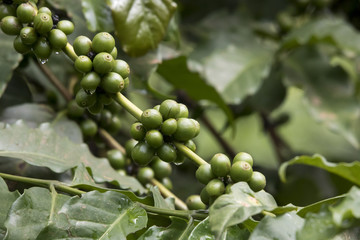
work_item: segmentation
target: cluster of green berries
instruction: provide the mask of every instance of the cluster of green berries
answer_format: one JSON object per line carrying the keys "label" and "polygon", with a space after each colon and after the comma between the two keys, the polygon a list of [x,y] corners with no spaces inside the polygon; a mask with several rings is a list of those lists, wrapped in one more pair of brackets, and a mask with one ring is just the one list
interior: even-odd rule
{"label": "cluster of green berries", "polygon": [[41,62],[45,63],[51,55],[53,51],[58,52],[62,50],[68,44],[67,36],[74,31],[74,26],[72,22],[67,20],[63,20],[59,21],[58,15],[53,15],[50,9],[46,7],[42,7],[38,9],[34,0],[26,1],[16,0],[18,1],[3,1],[0,5],[1,30],[8,35],[15,35],[16,37],[13,43],[15,50],[19,53],[24,54],[33,51],[34,53]]}
{"label": "cluster of green berries", "polygon": [[80,82],[81,88],[76,95],[76,101],[78,105],[84,108],[87,108],[90,113],[97,114],[103,110],[104,106],[112,103],[112,96],[126,88],[129,84],[129,79],[130,69],[128,64],[124,61],[117,58],[117,49],[115,46],[115,40],[112,35],[106,32],[100,32],[94,36],[92,40],[85,36],[80,36],[76,38],[73,44],[74,51],[78,56],[74,63],[76,70],[83,74],[83,76]]}
{"label": "cluster of green berries", "polygon": [[[196,177],[199,182],[206,185],[202,190],[200,195],[190,196],[187,202],[193,207],[190,203],[196,202],[196,206],[203,208],[205,204],[210,205],[216,198],[225,193],[230,193],[232,184],[239,182],[247,182],[250,188],[255,192],[262,190],[266,184],[266,180],[263,174],[252,169],[253,163],[253,159],[251,155],[245,152],[241,152],[236,155],[231,163],[230,159],[225,155],[221,153],[215,154],[210,161],[210,164],[201,165],[196,172]],[[199,204],[199,198],[201,201],[204,205]]]}
{"label": "cluster of green berries", "polygon": [[164,100],[161,104],[156,106],[152,109],[148,109],[143,112],[140,119],[140,122],[135,122],[131,127],[130,133],[133,138],[138,141],[135,147],[132,149],[131,156],[134,162],[141,166],[146,166],[151,162],[154,156],[158,157],[162,160],[169,163],[173,162],[176,164],[180,164],[185,160],[185,156],[177,151],[177,150],[173,143],[178,142],[184,143],[187,146],[192,150],[195,151],[196,147],[192,139],[198,135],[201,127],[197,121],[188,117],[189,113],[187,108],[184,104],[180,104],[173,100]]}

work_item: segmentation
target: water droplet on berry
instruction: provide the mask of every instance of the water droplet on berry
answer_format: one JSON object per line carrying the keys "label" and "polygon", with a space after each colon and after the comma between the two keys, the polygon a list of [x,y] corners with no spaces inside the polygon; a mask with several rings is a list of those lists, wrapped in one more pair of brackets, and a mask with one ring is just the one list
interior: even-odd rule
{"label": "water droplet on berry", "polygon": [[48,59],[39,59],[40,63],[42,64],[46,64],[48,61]]}

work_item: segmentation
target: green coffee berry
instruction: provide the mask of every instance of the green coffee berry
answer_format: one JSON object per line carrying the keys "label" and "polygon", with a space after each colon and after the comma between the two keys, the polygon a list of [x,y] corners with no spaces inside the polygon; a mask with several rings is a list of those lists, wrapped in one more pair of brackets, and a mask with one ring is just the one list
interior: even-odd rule
{"label": "green coffee berry", "polygon": [[206,191],[210,197],[217,197],[221,195],[225,192],[225,188],[224,184],[221,180],[217,179],[213,179],[205,186]]}
{"label": "green coffee berry", "polygon": [[172,190],[173,186],[171,179],[167,177],[166,177],[162,179],[161,182],[167,189]]}
{"label": "green coffee berry", "polygon": [[127,157],[131,157],[131,153],[133,148],[137,145],[138,141],[134,140],[135,139],[132,139],[128,140],[125,144],[126,155]]}
{"label": "green coffee berry", "polygon": [[134,140],[140,141],[144,140],[146,132],[146,131],[142,123],[138,122],[136,122],[132,124],[130,130],[130,134]]}
{"label": "green coffee berry", "polygon": [[234,157],[233,161],[233,165],[236,162],[240,161],[244,161],[249,163],[251,167],[252,165],[253,167],[253,159],[251,155],[245,152],[240,152]]}
{"label": "green coffee berry", "polygon": [[162,123],[163,119],[162,116],[159,111],[158,111],[154,109],[148,109],[144,111],[143,112],[141,116],[141,121],[145,127],[145,128],[149,130],[152,129],[156,129],[160,127]]}
{"label": "green coffee berry", "polygon": [[179,118],[177,121],[177,129],[175,133],[173,135],[176,140],[180,141],[184,141],[184,142],[193,138],[196,134],[197,128],[193,120],[192,119],[184,118]]}
{"label": "green coffee berry", "polygon": [[177,156],[176,149],[172,145],[168,143],[164,143],[162,146],[157,149],[157,154],[160,159],[166,162],[172,162],[176,160]]}
{"label": "green coffee berry", "polygon": [[[82,88],[87,92],[94,92],[99,85],[101,80],[100,76],[95,72],[89,72],[83,77],[80,83]],[[80,56],[78,59],[81,57],[84,57],[88,59],[86,56]],[[101,100],[100,102],[102,103]],[[84,70],[83,68],[82,70]]]}
{"label": "green coffee berry", "polygon": [[0,22],[4,17],[11,16],[15,16],[16,14],[16,10],[14,6],[13,5],[1,4],[0,5]]}
{"label": "green coffee berry", "polygon": [[75,99],[77,103],[79,106],[84,108],[92,106],[95,104],[97,97],[96,99],[96,94],[90,94],[86,93],[84,89],[80,89],[77,93]]}
{"label": "green coffee berry", "polygon": [[128,77],[130,74],[130,68],[128,64],[124,60],[120,60],[118,58],[115,62],[115,65],[112,71],[113,71],[121,75],[124,79]]}
{"label": "green coffee berry", "polygon": [[183,164],[186,159],[185,155],[181,154],[183,153],[177,152],[177,156],[175,160],[172,162],[176,165],[180,165]]}
{"label": "green coffee berry", "polygon": [[108,109],[104,109],[101,113],[100,120],[100,126],[105,128],[109,126],[111,124],[112,118],[112,114]]}
{"label": "green coffee berry", "polygon": [[115,40],[112,35],[106,32],[101,32],[97,34],[96,34],[93,39],[92,42],[92,49],[96,52],[94,53],[99,53],[104,52],[111,53],[115,46]]}
{"label": "green coffee berry", "polygon": [[117,48],[115,46],[112,51],[111,50],[110,54],[115,60],[117,58],[118,52]]}
{"label": "green coffee berry", "polygon": [[195,136],[194,137],[198,136],[198,135],[200,132],[200,124],[197,120],[193,119],[191,120],[193,121],[196,128],[195,131]]}
{"label": "green coffee berry", "polygon": [[137,178],[140,182],[141,183],[145,185],[146,184],[150,182],[154,177],[154,172],[151,168],[147,167],[142,167],[144,168],[140,168],[137,175]]}
{"label": "green coffee berry", "polygon": [[19,35],[23,44],[28,45],[32,45],[38,40],[38,36],[34,28],[32,27],[26,27],[22,28]]}
{"label": "green coffee berry", "polygon": [[251,189],[255,192],[257,192],[264,189],[266,185],[266,180],[265,176],[261,173],[256,171],[254,171],[248,183]]}
{"label": "green coffee berry", "polygon": [[131,152],[131,156],[134,162],[138,164],[140,166],[144,166],[148,165],[151,161],[155,153],[155,150],[149,146],[146,142],[138,142]]}
{"label": "green coffee berry", "polygon": [[5,16],[1,21],[0,25],[3,32],[8,35],[18,35],[20,32],[22,28],[22,24],[21,23],[16,17],[12,16]]}
{"label": "green coffee berry", "polygon": [[111,165],[114,169],[118,169],[123,168],[126,166],[126,159],[123,153],[120,151],[116,149],[112,149],[107,152],[107,157]]}
{"label": "green coffee berry", "polygon": [[186,200],[186,204],[190,211],[191,210],[199,210],[203,209],[204,210],[206,209],[206,205],[202,202],[200,195],[190,195]]}
{"label": "green coffee berry", "polygon": [[160,110],[160,105],[157,105],[152,108],[158,111]]}
{"label": "green coffee berry", "polygon": [[71,21],[67,20],[62,20],[57,23],[57,29],[61,30],[62,31],[67,35],[70,35],[74,30],[74,25]]}
{"label": "green coffee berry", "polygon": [[[80,55],[82,56],[77,57],[74,63],[75,69],[82,73],[89,73],[92,69],[93,65],[91,59],[88,57],[84,55]],[[100,77],[97,73],[93,72],[99,77],[99,84],[100,82]]]}
{"label": "green coffee berry", "polygon": [[42,13],[49,14],[47,15],[52,16],[52,13],[50,9],[46,7],[42,7],[38,10],[38,14]]}
{"label": "green coffee berry", "polygon": [[34,21],[34,27],[36,31],[40,34],[45,34],[49,32],[52,28],[53,26],[53,22],[51,17],[52,16],[46,13],[37,13],[39,14],[35,16]]}
{"label": "green coffee berry", "polygon": [[175,133],[177,128],[177,122],[174,118],[170,118],[166,120],[165,120],[161,126],[161,132],[165,135],[169,136]]}
{"label": "green coffee berry", "polygon": [[203,203],[207,205],[208,205],[210,201],[210,197],[206,190],[206,187],[204,187],[201,192],[200,194],[200,198]]}
{"label": "green coffee berry", "polygon": [[52,51],[51,47],[49,43],[45,37],[40,37],[33,47],[33,50],[37,58],[43,61],[48,59],[51,55]]}
{"label": "green coffee berry", "polygon": [[90,119],[85,119],[87,120],[82,121],[80,125],[80,127],[82,132],[85,137],[92,137],[96,134],[98,129],[97,126],[96,122]]}
{"label": "green coffee berry", "polygon": [[199,182],[203,184],[205,184],[209,183],[212,179],[216,178],[216,177],[212,171],[211,165],[209,164],[204,164],[200,166],[199,166],[196,172],[196,177]]}
{"label": "green coffee berry", "polygon": [[145,139],[148,144],[152,147],[154,148],[158,148],[162,146],[163,144],[164,143],[162,134],[157,130],[153,129],[154,130],[149,130],[146,134]]}
{"label": "green coffee berry", "polygon": [[66,34],[62,31],[58,29],[52,29],[49,34],[48,37],[50,43],[52,47],[55,51],[59,51],[62,50],[66,46],[68,42]]}
{"label": "green coffee berry", "polygon": [[172,172],[172,168],[170,163],[162,161],[158,156],[154,156],[154,157],[151,164],[152,169],[154,170],[155,176],[158,179],[162,179],[170,176]]}
{"label": "green coffee berry", "polygon": [[231,180],[236,183],[236,182],[245,181],[249,181],[253,173],[253,171],[251,165],[247,162],[243,161],[240,161],[236,162],[231,166],[230,173]]}
{"label": "green coffee berry", "polygon": [[87,108],[87,109],[91,114],[95,115],[101,113],[104,107],[102,103],[98,101],[96,101],[95,104]]}
{"label": "green coffee berry", "polygon": [[100,93],[102,94],[98,94],[98,100],[104,104],[102,105],[110,105],[113,101],[113,99],[105,93]]}
{"label": "green coffee berry", "polygon": [[178,114],[180,110],[178,103],[176,101],[168,99],[168,100],[163,101],[160,105],[159,112],[161,113],[164,120],[171,118],[175,118]]}
{"label": "green coffee berry", "polygon": [[19,53],[21,54],[25,54],[31,51],[31,46],[30,46],[23,44],[22,40],[21,40],[20,36],[17,36],[14,40],[13,45],[14,49]]}
{"label": "green coffee berry", "polygon": [[177,104],[179,105],[179,112],[176,117],[177,118],[188,118],[189,114],[188,108],[186,107],[187,106],[181,103]]}
{"label": "green coffee berry", "polygon": [[71,118],[78,118],[82,116],[84,114],[85,110],[85,109],[81,107],[77,104],[75,100],[70,100],[67,106],[67,115]]}
{"label": "green coffee berry", "polygon": [[217,153],[219,154],[215,154],[210,161],[211,167],[213,172],[215,176],[220,177],[225,177],[230,172],[231,164],[230,160],[225,154]]}
{"label": "green coffee berry", "polygon": [[112,117],[112,119],[111,123],[108,127],[107,130],[111,133],[117,133],[120,129],[122,125],[121,118],[116,114],[115,113]]}
{"label": "green coffee berry", "polygon": [[28,3],[21,3],[17,8],[16,12],[18,20],[22,23],[31,23],[34,19],[37,14],[37,10],[32,4]]}
{"label": "green coffee berry", "polygon": [[97,54],[93,60],[93,66],[95,71],[100,74],[105,74],[110,72],[113,68],[115,64],[115,62],[113,58],[110,54],[105,52],[100,52],[102,53]]}
{"label": "green coffee berry", "polygon": [[111,93],[116,93],[121,91],[124,87],[124,81],[120,74],[113,72],[109,72],[103,77],[101,82],[101,86],[106,92]]}
{"label": "green coffee berry", "polygon": [[88,37],[84,36],[79,36],[74,40],[73,47],[75,52],[78,56],[83,55],[87,55],[91,52],[92,48],[92,43],[90,39]]}

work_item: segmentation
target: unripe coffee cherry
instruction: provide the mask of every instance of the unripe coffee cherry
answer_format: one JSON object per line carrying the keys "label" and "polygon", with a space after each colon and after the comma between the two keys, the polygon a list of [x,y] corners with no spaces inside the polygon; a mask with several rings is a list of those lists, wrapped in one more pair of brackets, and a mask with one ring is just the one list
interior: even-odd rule
{"label": "unripe coffee cherry", "polygon": [[190,211],[191,210],[198,210],[202,209],[204,210],[206,209],[206,205],[202,202],[200,195],[190,195],[186,200],[186,204]]}
{"label": "unripe coffee cherry", "polygon": [[110,72],[113,68],[115,64],[115,62],[113,58],[110,54],[105,52],[100,52],[102,53],[97,54],[93,60],[93,66],[95,71],[100,74],[105,74]]}
{"label": "unripe coffee cherry", "polygon": [[190,140],[189,139],[186,143],[185,141],[185,146],[187,147],[194,152],[196,151],[196,145],[194,141]]}
{"label": "unripe coffee cherry", "polygon": [[[82,73],[87,73],[91,71],[93,66],[92,62],[90,58],[84,55],[80,55],[82,56],[77,57],[74,63],[75,69]],[[100,76],[99,78],[99,84],[100,82]]]}
{"label": "unripe coffee cherry", "polygon": [[113,100],[110,96],[105,93],[100,93],[102,94],[98,94],[98,101],[102,102],[105,105],[110,105],[113,101]]}
{"label": "unripe coffee cherry", "polygon": [[197,120],[193,119],[191,120],[193,121],[196,128],[195,132],[195,136],[194,137],[198,136],[198,135],[200,132],[200,124]]}
{"label": "unripe coffee cherry", "polygon": [[[146,131],[142,123],[138,122],[136,122],[132,124],[130,130],[130,134],[132,138],[138,141],[140,141],[144,140],[146,132]],[[150,143],[149,145],[151,146]]]}
{"label": "unripe coffee cherry", "polygon": [[71,21],[67,20],[62,20],[57,23],[57,29],[61,30],[62,31],[67,35],[70,35],[74,30],[74,25]]}
{"label": "unripe coffee cherry", "polygon": [[96,101],[95,104],[87,108],[87,109],[91,114],[96,115],[102,112],[104,108],[104,106],[100,101]]}
{"label": "unripe coffee cherry", "polygon": [[209,182],[213,179],[217,177],[213,174],[212,169],[210,164],[204,164],[200,166],[199,166],[196,172],[196,177],[199,182],[203,184],[207,184]]}
{"label": "unripe coffee cherry", "polygon": [[80,89],[77,93],[75,99],[77,103],[79,106],[84,108],[89,107],[94,105],[96,101],[96,94],[87,94],[84,89]]}
{"label": "unripe coffee cherry", "polygon": [[217,197],[221,195],[225,192],[225,188],[224,184],[221,180],[217,179],[213,179],[207,184],[205,188],[207,192],[210,197]]}
{"label": "unripe coffee cherry", "polygon": [[148,144],[152,147],[154,148],[158,148],[164,144],[162,143],[164,143],[162,134],[157,130],[153,129],[154,130],[149,130],[146,134],[145,139]]}
{"label": "unripe coffee cherry", "polygon": [[163,101],[160,105],[159,112],[161,113],[164,120],[171,118],[175,118],[179,112],[180,110],[178,103],[176,101],[168,99],[168,100]]}
{"label": "unripe coffee cherry", "polygon": [[36,31],[40,34],[44,34],[49,32],[52,28],[53,26],[53,22],[51,17],[52,16],[46,13],[39,13],[39,14],[35,16],[34,21],[34,27]]}
{"label": "unripe coffee cherry", "polygon": [[85,109],[81,107],[77,104],[75,100],[70,100],[67,106],[67,115],[71,118],[78,118],[82,116],[84,114],[85,110]]}
{"label": "unripe coffee cherry", "polygon": [[144,168],[140,168],[137,175],[137,179],[144,185],[150,182],[154,177],[154,171],[149,167],[142,167]]}
{"label": "unripe coffee cherry", "polygon": [[179,112],[176,117],[177,118],[188,118],[189,114],[188,108],[186,107],[187,106],[181,103],[177,104],[179,105]]}
{"label": "unripe coffee cherry", "polygon": [[90,119],[85,119],[87,120],[82,121],[80,125],[80,127],[84,136],[87,137],[92,137],[96,134],[98,129],[97,125],[94,121]]}
{"label": "unripe coffee cherry", "polygon": [[2,19],[0,25],[3,32],[8,35],[18,35],[20,32],[22,28],[22,24],[21,23],[16,17],[12,16],[7,16]]}
{"label": "unripe coffee cherry", "polygon": [[162,179],[161,182],[167,189],[172,190],[173,186],[171,179],[167,177],[166,177]]}
{"label": "unripe coffee cherry", "polygon": [[[108,109],[104,109],[101,113],[100,120],[100,126],[104,128],[105,128],[111,124],[112,118],[112,114]],[[99,102],[99,95],[97,97]]]}
{"label": "unripe coffee cherry", "polygon": [[115,40],[112,35],[106,32],[101,32],[97,34],[96,34],[93,39],[92,42],[92,48],[95,53],[99,53],[104,52],[111,53],[111,52],[115,46]]}
{"label": "unripe coffee cherry", "polygon": [[103,77],[101,82],[101,86],[106,92],[111,93],[116,93],[121,91],[124,87],[124,81],[120,74],[113,72],[109,72]]}
{"label": "unripe coffee cherry", "polygon": [[248,162],[242,161],[238,161],[231,166],[230,173],[231,180],[236,183],[237,182],[244,181],[248,181],[251,177],[253,173],[253,171],[251,166]]}
{"label": "unripe coffee cherry", "polygon": [[79,36],[74,40],[73,47],[75,52],[78,56],[83,55],[88,55],[89,53],[92,49],[92,43],[90,39],[88,37],[84,36]]}
{"label": "unripe coffee cherry", "polygon": [[266,185],[266,180],[265,176],[261,173],[256,171],[254,171],[248,183],[251,189],[255,192],[257,192],[264,189]]}
{"label": "unripe coffee cherry", "polygon": [[234,157],[233,161],[233,165],[236,162],[240,161],[244,161],[249,163],[251,167],[252,165],[253,167],[253,159],[251,155],[245,152],[240,152]]}
{"label": "unripe coffee cherry", "polygon": [[0,22],[4,17],[11,16],[15,16],[16,14],[16,10],[14,6],[13,5],[1,4],[0,5]]}
{"label": "unripe coffee cherry", "polygon": [[175,139],[179,141],[184,141],[184,142],[193,138],[195,135],[197,131],[197,128],[193,120],[188,118],[179,118],[177,121],[177,129],[173,136],[174,136]]}
{"label": "unripe coffee cherry", "polygon": [[26,45],[30,45],[29,46],[33,44],[38,40],[38,36],[34,28],[32,27],[25,27],[21,29],[20,34],[21,41]]}
{"label": "unripe coffee cherry", "polygon": [[45,37],[40,37],[33,47],[33,50],[37,58],[41,60],[47,60],[51,55],[52,51],[51,47],[49,43]]}
{"label": "unripe coffee cherry", "polygon": [[155,153],[155,150],[148,145],[147,143],[143,142],[138,142],[131,152],[131,156],[134,162],[138,164],[140,166],[144,166],[148,165],[151,161]]}
{"label": "unripe coffee cherry", "polygon": [[41,7],[40,9],[39,7],[38,14],[43,13],[48,14],[51,18],[52,14],[52,13],[50,9],[46,7]]}
{"label": "unripe coffee cherry", "polygon": [[[89,72],[83,77],[80,83],[82,88],[87,92],[94,92],[99,85],[101,80],[100,76],[97,73],[93,72]],[[100,102],[102,103],[101,100]]]}
{"label": "unripe coffee cherry", "polygon": [[212,171],[216,177],[223,177],[227,176],[230,171],[231,165],[230,159],[224,154],[218,153],[219,154],[215,154],[210,161]]}
{"label": "unripe coffee cherry", "polygon": [[204,187],[201,192],[200,194],[200,198],[203,203],[207,205],[208,205],[210,201],[210,197],[206,190],[206,187]]}
{"label": "unripe coffee cherry", "polygon": [[16,11],[17,17],[21,23],[31,23],[34,19],[37,14],[37,10],[33,5],[28,2],[29,3],[23,3],[18,6]]}
{"label": "unripe coffee cherry", "polygon": [[154,109],[148,109],[144,111],[143,112],[141,116],[141,121],[145,127],[145,128],[149,130],[152,129],[156,129],[160,127],[162,123],[163,119],[162,116],[159,111],[158,111]]}
{"label": "unripe coffee cherry", "polygon": [[116,47],[114,47],[112,51],[111,50],[110,54],[114,59],[117,59],[118,51]]}
{"label": "unripe coffee cherry", "polygon": [[124,60],[120,60],[118,58],[115,62],[115,65],[112,71],[113,71],[121,75],[124,79],[128,77],[130,74],[130,68],[128,64]]}
{"label": "unripe coffee cherry", "polygon": [[111,123],[108,127],[107,130],[111,133],[117,133],[120,129],[122,125],[121,118],[116,114],[114,115],[113,115]]}
{"label": "unripe coffee cherry", "polygon": [[55,51],[59,51],[63,49],[67,44],[68,42],[66,34],[62,31],[58,29],[52,29],[49,34],[48,38],[50,43],[52,47]]}
{"label": "unripe coffee cherry", "polygon": [[126,141],[125,145],[126,155],[127,157],[131,157],[131,153],[133,148],[137,145],[138,141],[134,140],[135,139],[131,139],[127,141]]}
{"label": "unripe coffee cherry", "polygon": [[116,149],[112,149],[107,152],[107,157],[111,165],[114,169],[118,169],[123,168],[126,166],[126,159],[123,153],[120,151]]}
{"label": "unripe coffee cherry", "polygon": [[161,126],[161,132],[165,135],[169,136],[175,133],[177,128],[177,122],[174,118],[170,118],[166,120],[165,120]]}
{"label": "unripe coffee cherry", "polygon": [[171,145],[167,143],[164,143],[161,147],[157,149],[157,154],[161,160],[165,161],[166,162],[172,162],[176,160],[177,156],[176,149]]}
{"label": "unripe coffee cherry", "polygon": [[152,108],[158,111],[160,110],[160,105],[157,105]]}
{"label": "unripe coffee cherry", "polygon": [[21,36],[17,36],[14,40],[13,45],[14,48],[18,53],[23,54],[27,53],[31,51],[31,46],[25,45],[23,43],[20,37]]}
{"label": "unripe coffee cherry", "polygon": [[172,172],[172,168],[170,163],[162,161],[158,156],[154,156],[154,157],[151,164],[152,169],[154,170],[155,176],[158,179],[162,179],[170,176]]}

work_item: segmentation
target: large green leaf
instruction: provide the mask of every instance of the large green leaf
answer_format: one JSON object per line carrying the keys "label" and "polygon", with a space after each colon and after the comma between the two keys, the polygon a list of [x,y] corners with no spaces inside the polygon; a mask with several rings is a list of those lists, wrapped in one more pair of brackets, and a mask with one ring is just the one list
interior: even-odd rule
{"label": "large green leaf", "polygon": [[[210,229],[209,218],[207,218],[201,222],[194,228],[189,237],[189,240],[195,240],[202,239],[211,240],[215,240],[215,236],[211,231]],[[247,240],[249,236],[249,232],[245,229],[241,229],[237,226],[233,226],[228,228],[221,239],[222,240]]]}
{"label": "large green leaf", "polygon": [[259,213],[264,210],[271,210],[276,209],[277,205],[273,197],[269,194],[263,190],[255,193],[251,190],[247,183],[243,182],[234,184],[231,188],[231,194],[225,194],[217,198],[209,210],[209,220],[211,229],[214,233],[218,239],[224,233],[225,229],[229,227],[243,222],[252,216]]}
{"label": "large green leaf", "polygon": [[159,227],[155,225],[149,228],[138,240],[171,240],[175,239],[180,240],[188,240],[188,236],[190,232],[191,229],[189,229],[191,226],[191,222],[189,226],[187,221],[183,219],[175,217],[171,217],[171,224],[167,227]]}
{"label": "large green leaf", "polygon": [[277,218],[267,216],[263,218],[254,230],[251,235],[250,240],[289,240],[296,239],[296,232],[302,228],[304,223],[304,219],[300,217],[294,212],[290,212],[283,215],[275,217]]}
{"label": "large green leaf", "polygon": [[360,185],[360,181],[359,177],[360,173],[360,162],[355,161],[351,163],[333,163],[329,162],[323,157],[319,155],[314,155],[312,156],[299,156],[289,161],[282,164],[279,169],[279,175],[282,181],[286,182],[286,170],[288,166],[299,164],[307,165],[317,167],[325,170],[329,172],[340,176],[354,183],[355,184]]}
{"label": "large green leaf", "polygon": [[187,64],[187,57],[181,56],[176,58],[168,60],[163,61],[158,67],[157,71],[164,79],[173,84],[176,89],[181,89],[185,91],[191,98],[198,101],[201,100],[208,100],[213,102],[216,104],[225,112],[229,119],[232,119],[232,114],[229,108],[224,101],[215,88],[206,83],[199,73],[190,70]]}
{"label": "large green leaf", "polygon": [[115,171],[110,165],[107,159],[94,157],[90,152],[86,144],[75,144],[66,137],[62,137],[56,134],[52,129],[49,124],[43,124],[38,128],[34,129],[28,128],[23,122],[19,121],[12,125],[7,125],[7,127],[0,130],[0,156],[15,158],[21,159],[33,165],[47,167],[58,173],[63,172],[76,166],[81,163],[92,169],[94,180],[98,182],[111,182],[123,188],[130,188],[135,191],[143,192],[144,188],[135,178],[127,176],[122,176]]}
{"label": "large green leaf", "polygon": [[0,70],[1,74],[0,83],[0,97],[2,96],[7,86],[7,84],[10,80],[12,76],[13,71],[18,65],[22,58],[22,55],[17,53],[16,52],[13,47],[13,43],[14,37],[5,35],[3,32],[0,32],[0,40],[1,38],[0,45],[1,50],[0,53]]}
{"label": "large green leaf", "polygon": [[157,47],[158,43],[163,39],[169,22],[177,6],[175,2],[171,0],[108,0],[109,8],[110,6],[115,27],[115,32],[122,45],[123,50],[128,54],[134,56],[139,56],[144,54],[148,51]]}
{"label": "large green leaf", "polygon": [[82,8],[87,24],[88,29],[93,32],[97,31],[101,31],[110,32],[114,30],[113,19],[112,21],[111,11],[106,3],[106,1],[88,0],[82,0]]}
{"label": "large green leaf", "polygon": [[71,238],[82,239],[125,240],[127,235],[145,227],[147,223],[147,216],[146,211],[134,203],[124,195],[114,192],[109,192],[101,193],[93,191],[85,194],[80,197],[73,197],[64,204],[61,208],[57,210],[58,220],[46,227],[38,236],[37,240],[58,239],[67,239]]}
{"label": "large green leaf", "polygon": [[325,17],[312,20],[300,27],[291,31],[284,39],[282,48],[293,48],[301,45],[319,43],[326,43],[334,45],[344,50],[351,50],[356,52],[360,52],[360,34],[348,23],[342,19],[333,16],[331,17]]}
{"label": "large green leaf", "polygon": [[309,205],[301,208],[298,210],[297,214],[302,217],[305,217],[307,213],[312,212],[314,213],[319,212],[324,205],[329,205],[337,203],[337,202],[347,196],[344,194],[338,196],[326,199],[320,201]]}
{"label": "large green leaf", "polygon": [[4,180],[0,177],[0,197],[1,201],[0,208],[0,239],[3,239],[6,233],[6,229],[4,224],[8,213],[10,208],[15,200],[20,196],[19,192],[15,191],[16,192],[10,192],[8,189],[7,185]]}
{"label": "large green leaf", "polygon": [[58,135],[61,136],[69,138],[69,140],[73,141],[73,142],[78,144],[83,143],[83,136],[80,128],[78,124],[74,121],[67,118],[64,114],[64,112],[60,112],[56,118],[51,122],[51,126]]}
{"label": "large green leaf", "polygon": [[169,200],[172,198],[164,199],[159,190],[158,187],[151,186],[150,189],[151,192],[153,196],[154,202],[154,206],[159,208],[170,209],[175,209],[174,201]]}
{"label": "large green leaf", "polygon": [[7,229],[7,234],[5,239],[12,240],[16,240],[20,239],[25,240],[34,240],[42,230],[44,228],[49,224],[55,221],[59,217],[57,213],[62,206],[70,197],[65,195],[60,195],[55,192],[51,193],[46,189],[37,187],[25,190],[24,194],[14,202],[9,212],[5,225]]}

